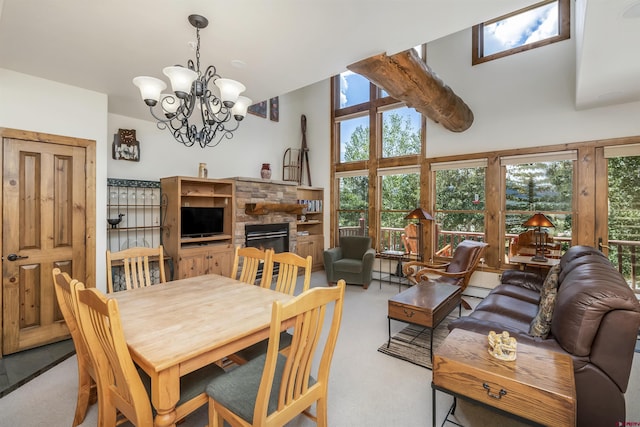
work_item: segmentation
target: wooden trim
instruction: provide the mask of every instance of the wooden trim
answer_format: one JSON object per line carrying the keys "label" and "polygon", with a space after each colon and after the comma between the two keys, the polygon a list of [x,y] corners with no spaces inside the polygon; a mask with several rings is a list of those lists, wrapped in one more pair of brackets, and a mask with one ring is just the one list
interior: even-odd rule
{"label": "wooden trim", "polygon": [[296,214],[303,214],[303,210],[306,206],[302,204],[271,203],[257,202],[259,203],[245,203],[245,213],[248,215],[263,215],[275,212],[280,212]]}
{"label": "wooden trim", "polygon": [[484,25],[491,24],[501,20],[509,18],[552,2],[557,0],[547,0],[476,25],[472,26],[472,65],[476,65],[540,47],[549,45],[570,38],[570,5],[569,0],[558,0],[558,12],[559,32],[557,36],[552,37],[532,43],[484,56],[483,45],[484,47],[483,33]]}

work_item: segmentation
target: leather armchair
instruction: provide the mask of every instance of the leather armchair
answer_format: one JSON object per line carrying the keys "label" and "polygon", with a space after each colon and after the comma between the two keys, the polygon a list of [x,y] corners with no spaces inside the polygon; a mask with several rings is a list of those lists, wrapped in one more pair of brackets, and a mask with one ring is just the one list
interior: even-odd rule
{"label": "leather armchair", "polygon": [[331,248],[324,251],[324,266],[328,282],[332,284],[343,278],[347,284],[356,284],[363,285],[363,289],[367,289],[372,279],[372,273],[376,252],[371,246],[372,241],[370,237],[358,236],[345,236],[340,238],[340,242],[339,247]]}

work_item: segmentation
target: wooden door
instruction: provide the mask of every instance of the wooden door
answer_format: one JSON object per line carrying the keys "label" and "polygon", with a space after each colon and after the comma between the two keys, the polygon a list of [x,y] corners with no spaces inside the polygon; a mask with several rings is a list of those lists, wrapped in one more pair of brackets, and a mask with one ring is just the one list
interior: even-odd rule
{"label": "wooden door", "polygon": [[2,283],[2,354],[8,354],[67,338],[68,331],[56,302],[51,273],[54,266],[87,283],[87,277],[95,277],[95,261],[90,262],[86,252],[95,253],[94,237],[91,231],[95,229],[95,202],[86,203],[89,197],[93,200],[95,196],[87,193],[95,190],[95,176],[92,168],[88,174],[87,164],[95,150],[88,150],[84,140],[1,129],[3,138],[2,235],[3,278]]}

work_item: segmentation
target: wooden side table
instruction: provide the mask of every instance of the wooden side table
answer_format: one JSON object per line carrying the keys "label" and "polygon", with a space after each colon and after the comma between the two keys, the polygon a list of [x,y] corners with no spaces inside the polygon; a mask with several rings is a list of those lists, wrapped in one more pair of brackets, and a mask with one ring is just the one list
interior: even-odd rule
{"label": "wooden side table", "polygon": [[576,418],[576,399],[574,375],[572,360],[569,355],[518,343],[516,361],[500,361],[489,354],[487,336],[462,329],[454,329],[437,349],[433,361],[432,399],[433,408],[432,425],[436,426],[436,392],[440,391],[476,402],[486,407],[516,418],[548,426],[575,426]]}
{"label": "wooden side table", "polygon": [[433,332],[446,316],[458,307],[460,317],[461,311],[461,303],[462,287],[443,283],[421,283],[407,289],[388,300],[388,330],[389,334],[387,348],[389,347],[391,340],[391,319],[423,326],[431,330],[430,341],[430,356],[433,361]]}
{"label": "wooden side table", "polygon": [[556,258],[547,258],[547,262],[533,261],[531,256],[524,256],[519,255],[515,256],[511,256],[509,259],[509,263],[519,264],[522,271],[528,266],[532,266],[540,268],[549,268],[560,263],[560,259]]}

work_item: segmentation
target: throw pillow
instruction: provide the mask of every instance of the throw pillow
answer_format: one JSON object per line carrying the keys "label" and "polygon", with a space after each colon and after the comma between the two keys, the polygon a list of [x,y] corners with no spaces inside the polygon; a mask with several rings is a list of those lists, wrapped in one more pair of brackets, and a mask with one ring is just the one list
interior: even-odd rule
{"label": "throw pillow", "polygon": [[531,321],[529,333],[532,336],[539,337],[546,339],[550,331],[553,312],[556,300],[558,284],[558,276],[560,272],[560,265],[555,265],[550,270],[542,286],[541,295],[538,311],[535,318]]}

